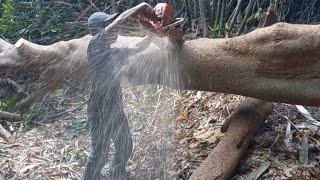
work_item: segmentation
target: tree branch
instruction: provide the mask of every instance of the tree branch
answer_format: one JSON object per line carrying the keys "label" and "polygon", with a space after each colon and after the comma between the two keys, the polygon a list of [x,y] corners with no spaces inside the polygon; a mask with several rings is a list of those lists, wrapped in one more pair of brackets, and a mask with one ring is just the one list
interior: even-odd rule
{"label": "tree branch", "polygon": [[243,157],[248,147],[249,146],[256,131],[266,120],[273,109],[273,104],[269,102],[265,102],[260,100],[254,99],[249,98],[239,106],[231,116],[227,120],[228,125],[224,127],[230,126],[226,132],[224,136],[198,169],[197,168],[190,178],[192,180],[203,179],[210,180],[208,179],[225,180],[230,179],[234,170],[239,162]]}
{"label": "tree branch", "polygon": [[20,121],[22,119],[20,115],[15,113],[13,113],[2,111],[0,109],[0,118],[5,118],[3,119],[10,120],[12,122]]}

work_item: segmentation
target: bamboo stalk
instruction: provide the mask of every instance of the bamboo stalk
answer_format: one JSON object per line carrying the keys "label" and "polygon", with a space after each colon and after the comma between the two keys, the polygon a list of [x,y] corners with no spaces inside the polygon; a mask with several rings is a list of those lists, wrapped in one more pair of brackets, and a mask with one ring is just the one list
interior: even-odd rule
{"label": "bamboo stalk", "polygon": [[216,16],[215,21],[216,22],[218,23],[220,19],[221,15],[220,16],[221,12],[222,0],[218,0],[216,12]]}
{"label": "bamboo stalk", "polygon": [[255,1],[256,0],[250,0],[250,1],[245,11],[245,14],[241,24],[238,30],[237,35],[237,36],[241,34],[243,31],[243,29],[246,23],[246,21],[252,8]]}
{"label": "bamboo stalk", "polygon": [[206,4],[206,0],[199,0],[199,3],[200,15],[203,25],[203,35],[204,37],[208,37],[207,18],[208,20],[208,18],[205,6]]}
{"label": "bamboo stalk", "polygon": [[[220,29],[224,29],[225,27],[225,17],[226,11],[225,13],[226,7],[226,1],[224,0],[222,0],[221,13],[219,25]],[[220,36],[222,36],[225,34],[221,31],[219,32]]]}
{"label": "bamboo stalk", "polygon": [[194,14],[193,19],[197,19],[198,17],[198,13],[199,15],[198,10],[198,3],[199,5],[198,1],[200,0],[193,0],[193,16]]}
{"label": "bamboo stalk", "polygon": [[230,11],[233,4],[234,0],[229,0],[229,2],[227,6],[227,13]]}
{"label": "bamboo stalk", "polygon": [[218,0],[212,0],[210,4],[210,10],[209,13],[210,11],[209,17],[210,15],[210,24],[213,24],[215,20],[216,16],[217,4]]}

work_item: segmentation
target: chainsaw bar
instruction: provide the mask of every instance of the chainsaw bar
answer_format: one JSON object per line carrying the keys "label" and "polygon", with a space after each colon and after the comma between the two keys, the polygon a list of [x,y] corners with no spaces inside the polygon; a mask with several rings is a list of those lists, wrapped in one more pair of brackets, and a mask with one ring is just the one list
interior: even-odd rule
{"label": "chainsaw bar", "polygon": [[180,25],[184,23],[185,19],[184,21],[184,18],[176,18],[176,21],[163,27],[162,30],[168,30],[173,29]]}

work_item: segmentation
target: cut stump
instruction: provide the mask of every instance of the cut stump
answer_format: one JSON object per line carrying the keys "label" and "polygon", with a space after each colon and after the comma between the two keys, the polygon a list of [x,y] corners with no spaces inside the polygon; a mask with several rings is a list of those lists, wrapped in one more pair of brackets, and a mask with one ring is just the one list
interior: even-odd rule
{"label": "cut stump", "polygon": [[16,139],[15,136],[14,136],[9,132],[0,124],[0,136],[4,139],[9,143],[12,144],[10,143],[14,143]]}

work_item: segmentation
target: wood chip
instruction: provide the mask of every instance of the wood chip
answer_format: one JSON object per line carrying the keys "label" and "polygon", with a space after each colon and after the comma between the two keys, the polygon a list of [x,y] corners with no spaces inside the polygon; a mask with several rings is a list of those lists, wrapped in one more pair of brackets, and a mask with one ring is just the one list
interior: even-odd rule
{"label": "wood chip", "polygon": [[299,156],[299,160],[302,165],[307,165],[308,163],[308,151],[309,149],[308,140],[307,136],[304,135],[300,144]]}
{"label": "wood chip", "polygon": [[250,174],[247,179],[248,180],[255,180],[259,179],[260,176],[269,168],[271,164],[269,163],[267,163],[260,166],[260,167],[251,173]]}
{"label": "wood chip", "polygon": [[9,133],[0,123],[0,133],[1,137],[3,137],[7,142],[11,144],[15,142],[16,139],[15,136],[11,135],[10,131]]}
{"label": "wood chip", "polygon": [[290,148],[291,146],[291,144],[290,144],[292,140],[291,124],[290,122],[289,122],[287,122],[286,133],[285,134],[285,138],[284,142],[287,148]]}

